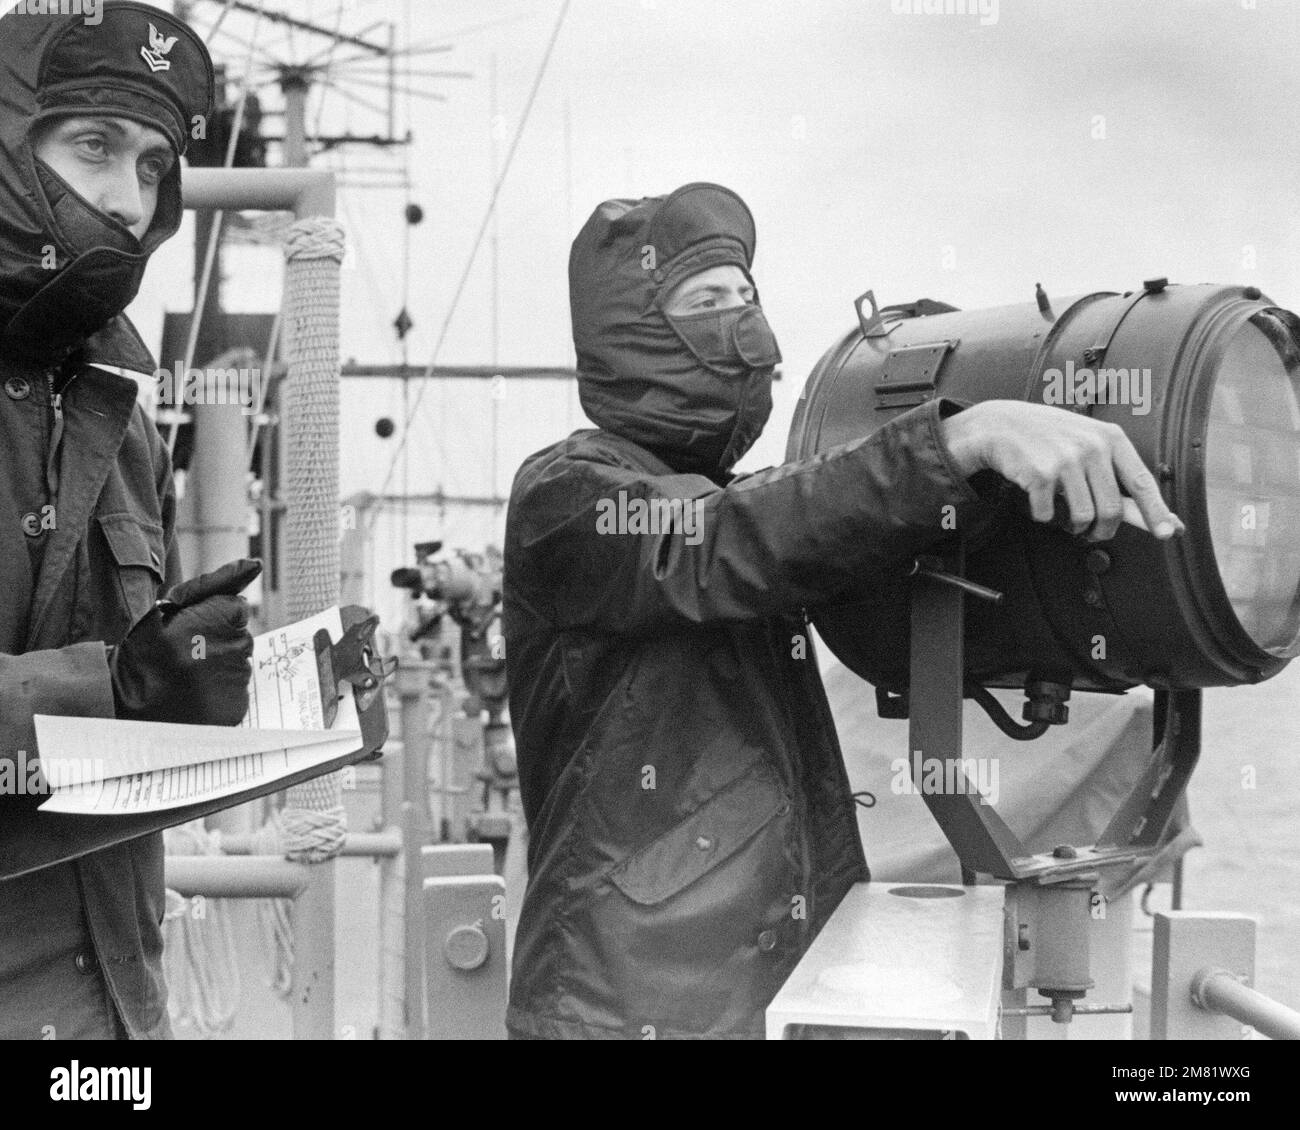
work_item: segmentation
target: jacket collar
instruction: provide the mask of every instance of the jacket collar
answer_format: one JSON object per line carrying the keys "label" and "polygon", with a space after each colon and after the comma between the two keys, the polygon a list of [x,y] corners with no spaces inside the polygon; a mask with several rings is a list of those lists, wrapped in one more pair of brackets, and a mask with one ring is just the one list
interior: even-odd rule
{"label": "jacket collar", "polygon": [[119,315],[100,330],[87,339],[84,346],[84,359],[87,364],[114,367],[142,374],[153,374],[158,367],[155,358],[130,320],[124,315]]}

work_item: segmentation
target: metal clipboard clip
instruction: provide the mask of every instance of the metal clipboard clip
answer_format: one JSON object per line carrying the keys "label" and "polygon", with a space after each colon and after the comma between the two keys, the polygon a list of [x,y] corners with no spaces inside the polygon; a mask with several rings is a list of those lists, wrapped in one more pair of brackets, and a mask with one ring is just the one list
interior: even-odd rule
{"label": "metal clipboard clip", "polygon": [[332,728],[337,717],[340,698],[350,688],[354,696],[368,751],[378,750],[387,734],[387,723],[382,691],[384,682],[396,669],[397,658],[377,655],[374,637],[380,618],[357,605],[341,609],[345,630],[336,643],[325,629],[317,630],[313,639],[322,697],[323,714],[326,728]]}

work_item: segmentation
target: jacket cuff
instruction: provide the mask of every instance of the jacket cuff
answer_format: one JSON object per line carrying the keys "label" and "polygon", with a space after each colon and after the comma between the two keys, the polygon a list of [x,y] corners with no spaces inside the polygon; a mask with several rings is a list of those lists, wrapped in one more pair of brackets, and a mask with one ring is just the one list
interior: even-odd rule
{"label": "jacket cuff", "polygon": [[30,652],[16,656],[0,655],[0,759],[14,759],[20,749],[37,753],[33,716],[37,714],[110,718],[115,717],[114,700],[105,644],[101,642],[88,642],[53,650]]}
{"label": "jacket cuff", "polygon": [[964,475],[955,460],[943,436],[942,421],[972,405],[967,402],[947,397],[938,397],[912,411],[922,419],[937,459],[954,491],[961,496],[962,501],[982,505],[989,502],[972,484],[969,478]]}

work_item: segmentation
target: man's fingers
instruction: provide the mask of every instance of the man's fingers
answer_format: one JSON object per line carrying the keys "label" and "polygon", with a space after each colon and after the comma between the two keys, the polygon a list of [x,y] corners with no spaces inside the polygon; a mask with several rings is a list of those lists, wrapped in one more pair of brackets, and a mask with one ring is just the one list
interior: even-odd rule
{"label": "man's fingers", "polygon": [[262,572],[262,561],[255,559],[242,559],[227,564],[214,571],[184,582],[174,587],[168,594],[168,599],[180,607],[191,606],[216,595],[236,596]]}
{"label": "man's fingers", "polygon": [[1093,526],[1087,535],[1090,541],[1107,541],[1115,536],[1123,518],[1123,501],[1109,458],[1099,458],[1089,461],[1087,477],[1096,515]]}
{"label": "man's fingers", "polygon": [[1035,521],[1044,523],[1051,522],[1055,514],[1055,482],[1041,481],[1027,488],[1031,516]]}
{"label": "man's fingers", "polygon": [[185,607],[182,612],[186,617],[185,626],[199,632],[207,632],[215,637],[226,638],[248,637],[247,628],[250,616],[249,604],[242,597],[223,594],[217,594]]}
{"label": "man's fingers", "polygon": [[1149,532],[1149,528],[1137,505],[1131,498],[1126,497],[1122,499],[1123,522],[1132,525],[1141,530]]}
{"label": "man's fingers", "polygon": [[[1139,527],[1151,531],[1158,539],[1167,539],[1184,530],[1183,522],[1165,505],[1155,478],[1145,466],[1126,436],[1117,444],[1113,454],[1113,460],[1121,484],[1128,492],[1143,520]],[[1126,513],[1125,520],[1139,526]]]}
{"label": "man's fingers", "polygon": [[[1132,525],[1141,530],[1150,532],[1150,527],[1136,503],[1130,498],[1124,497],[1122,501],[1123,511],[1123,522]],[[1172,520],[1175,525],[1175,529],[1178,534],[1185,532],[1185,523],[1176,515],[1172,515]]]}
{"label": "man's fingers", "polygon": [[1063,468],[1060,475],[1060,483],[1069,508],[1070,530],[1077,535],[1082,535],[1093,525],[1096,515],[1093,497],[1088,481],[1081,468],[1076,464],[1070,463]]}
{"label": "man's fingers", "polygon": [[[1119,428],[1057,409],[991,400],[975,407],[988,409],[979,419],[990,421],[989,435],[984,438],[980,468],[993,469],[1026,492],[1029,514],[1035,522],[1053,523],[1057,493],[1063,495],[1070,522],[1056,518],[1056,524],[1096,541],[1112,539],[1123,521],[1165,540],[1185,530],[1183,522],[1164,503],[1159,484],[1126,435]],[[969,414],[961,413],[951,419],[959,421]]]}

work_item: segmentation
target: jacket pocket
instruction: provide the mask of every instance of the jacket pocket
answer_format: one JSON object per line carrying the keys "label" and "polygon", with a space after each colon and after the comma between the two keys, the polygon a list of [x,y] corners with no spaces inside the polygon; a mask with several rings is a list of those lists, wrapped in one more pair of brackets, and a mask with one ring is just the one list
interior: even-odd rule
{"label": "jacket pocket", "polygon": [[128,513],[102,515],[97,518],[114,562],[119,594],[129,625],[133,625],[152,608],[164,579],[163,547],[164,543],[162,528]]}
{"label": "jacket pocket", "polygon": [[683,820],[615,866],[606,875],[626,897],[643,906],[654,906],[676,895],[734,855],[774,818],[788,810],[788,800],[767,766],[761,762],[744,775],[725,786]]}

